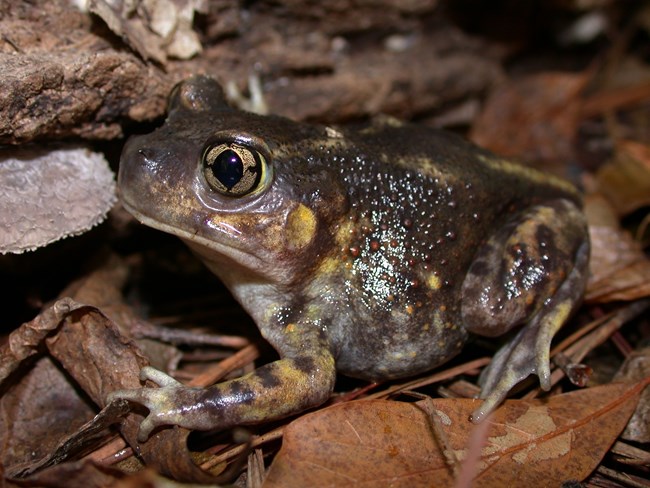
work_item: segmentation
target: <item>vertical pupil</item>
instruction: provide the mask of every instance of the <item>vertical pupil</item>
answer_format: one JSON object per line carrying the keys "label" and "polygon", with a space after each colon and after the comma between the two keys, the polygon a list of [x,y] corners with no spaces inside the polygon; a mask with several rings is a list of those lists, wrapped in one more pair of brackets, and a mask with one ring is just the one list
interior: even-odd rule
{"label": "vertical pupil", "polygon": [[229,190],[241,180],[244,168],[240,157],[235,151],[228,149],[219,154],[212,166],[213,175]]}

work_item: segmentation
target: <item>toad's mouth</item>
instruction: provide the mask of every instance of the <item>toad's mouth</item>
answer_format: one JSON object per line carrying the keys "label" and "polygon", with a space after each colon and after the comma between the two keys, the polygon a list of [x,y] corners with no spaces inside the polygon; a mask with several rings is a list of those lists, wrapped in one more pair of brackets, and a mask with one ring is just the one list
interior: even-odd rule
{"label": "toad's mouth", "polygon": [[252,271],[257,271],[264,275],[264,271],[270,269],[269,263],[258,255],[250,252],[244,248],[242,239],[237,237],[242,233],[228,224],[218,225],[211,224],[211,228],[220,232],[229,240],[228,244],[202,236],[196,232],[192,232],[179,227],[164,223],[144,213],[137,209],[122,198],[122,205],[131,215],[144,225],[178,237],[182,240],[209,265],[212,270],[218,273],[218,268],[236,263]]}

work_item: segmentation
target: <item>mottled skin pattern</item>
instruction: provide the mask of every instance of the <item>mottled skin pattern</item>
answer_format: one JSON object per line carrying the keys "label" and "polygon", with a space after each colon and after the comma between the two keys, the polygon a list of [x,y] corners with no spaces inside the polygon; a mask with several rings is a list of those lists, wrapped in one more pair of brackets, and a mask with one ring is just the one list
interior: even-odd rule
{"label": "mottled skin pattern", "polygon": [[[168,121],[152,134],[131,139],[124,150],[118,181],[125,207],[145,224],[180,236],[228,286],[282,358],[244,377],[203,389],[186,388],[153,368],[145,368],[142,375],[161,387],[115,392],[110,398],[125,398],[145,405],[151,412],[140,427],[143,440],[159,425],[174,424],[194,429],[215,429],[279,418],[322,403],[330,396],[337,372],[374,381],[403,377],[429,370],[458,354],[471,333],[495,337],[521,324],[520,333],[499,351],[483,379],[484,404],[473,416],[477,421],[496,406],[516,383],[530,374],[538,374],[543,387],[549,388],[549,342],[580,300],[586,278],[589,247],[587,231],[577,192],[568,183],[504,161],[453,135],[384,118],[357,130],[333,129],[247,113],[228,107],[219,86],[207,77],[195,77],[179,85],[171,96]],[[267,166],[259,185],[243,196],[225,196],[207,183],[202,158],[208,148],[225,142],[261,155]]]}

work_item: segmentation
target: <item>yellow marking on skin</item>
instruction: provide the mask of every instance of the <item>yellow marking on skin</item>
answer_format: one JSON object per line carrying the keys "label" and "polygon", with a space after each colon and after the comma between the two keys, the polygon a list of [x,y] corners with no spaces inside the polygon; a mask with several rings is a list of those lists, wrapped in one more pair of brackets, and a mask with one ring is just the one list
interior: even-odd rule
{"label": "yellow marking on skin", "polygon": [[268,307],[265,311],[263,316],[265,322],[271,322],[276,315],[281,309],[280,305],[273,305]]}
{"label": "yellow marking on skin", "polygon": [[427,277],[426,282],[429,287],[430,288],[434,290],[439,290],[441,287],[441,282],[439,277],[434,274],[431,274]]}
{"label": "yellow marking on skin", "polygon": [[428,331],[430,329],[430,325],[429,323],[425,323],[422,328],[423,331]]}
{"label": "yellow marking on skin", "polygon": [[339,245],[343,246],[349,243],[351,234],[353,233],[355,224],[349,220],[345,220],[339,227],[336,233],[336,240]]}
{"label": "yellow marking on skin", "polygon": [[328,126],[326,128],[325,126],[326,135],[330,138],[338,139],[342,139],[344,137],[342,133],[338,130],[332,127]]}
{"label": "yellow marking on skin", "polygon": [[361,134],[370,134],[379,133],[387,127],[394,127],[396,128],[404,126],[405,124],[401,119],[396,118],[389,115],[381,114],[373,118],[370,125],[358,132]]}
{"label": "yellow marking on skin", "polygon": [[405,167],[417,167],[424,174],[434,177],[443,178],[452,187],[457,180],[453,175],[441,172],[440,169],[430,158],[421,156],[413,155],[397,156],[382,154],[380,157],[382,161],[387,164]]}
{"label": "yellow marking on skin", "polygon": [[296,324],[292,323],[289,323],[285,328],[285,332],[288,333],[292,333],[296,331]]}
{"label": "yellow marking on skin", "polygon": [[[325,313],[322,306],[316,303],[312,303],[307,305],[304,311],[304,317],[309,321],[313,323],[319,323]],[[329,287],[321,287],[323,294],[328,295],[329,293]]]}
{"label": "yellow marking on skin", "polygon": [[407,314],[412,315],[414,311],[414,309],[413,305],[409,304],[407,305],[406,306],[406,310]]}
{"label": "yellow marking on skin", "polygon": [[[338,257],[327,257],[323,259],[320,265],[318,274],[328,274],[335,273],[339,268],[341,261]],[[346,265],[349,263],[345,263]]]}
{"label": "yellow marking on skin", "polygon": [[415,358],[416,357],[418,353],[415,351],[411,351],[409,354],[409,355],[411,358]]}
{"label": "yellow marking on skin", "polygon": [[392,127],[401,127],[405,125],[404,121],[389,115],[383,114],[377,117],[376,124],[380,125]]}
{"label": "yellow marking on skin", "polygon": [[341,150],[345,150],[349,145],[347,140],[343,137],[338,137],[337,134],[342,134],[335,130],[330,128],[331,132],[326,134],[327,137],[321,139],[320,138],[314,142],[320,146],[321,150],[325,150],[329,148],[334,149]]}
{"label": "yellow marking on skin", "polygon": [[434,330],[439,332],[443,330],[444,329],[444,325],[442,321],[441,313],[437,310],[434,314],[433,321]]}
{"label": "yellow marking on skin", "polygon": [[579,194],[576,188],[569,182],[561,178],[548,174],[539,172],[533,169],[504,159],[493,157],[488,157],[480,154],[476,157],[487,166],[497,171],[517,176],[539,184],[549,184],[563,190],[570,194],[578,196]]}
{"label": "yellow marking on skin", "polygon": [[536,356],[538,363],[543,362],[548,363],[550,360],[548,347],[551,343],[552,339],[569,317],[572,310],[572,303],[569,299],[557,304],[551,314],[544,320],[543,325],[540,329],[536,342]]}
{"label": "yellow marking on skin", "polygon": [[288,215],[286,228],[287,240],[290,246],[294,248],[302,248],[311,242],[315,236],[316,228],[316,217],[312,211],[302,204],[300,204]]}
{"label": "yellow marking on skin", "polygon": [[567,299],[556,306],[552,321],[553,327],[551,331],[551,335],[554,336],[555,334],[568,318],[571,312],[573,305],[571,300]]}

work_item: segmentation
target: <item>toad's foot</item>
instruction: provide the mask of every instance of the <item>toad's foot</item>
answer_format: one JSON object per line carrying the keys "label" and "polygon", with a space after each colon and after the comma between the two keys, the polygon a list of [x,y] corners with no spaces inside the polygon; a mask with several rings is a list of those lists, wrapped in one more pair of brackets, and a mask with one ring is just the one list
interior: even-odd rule
{"label": "toad's foot", "polygon": [[143,388],[113,391],[109,394],[107,400],[109,402],[120,399],[127,400],[144,406],[149,410],[149,414],[141,423],[138,435],[138,442],[144,442],[157,427],[164,425],[178,425],[190,428],[197,428],[192,425],[188,425],[188,417],[184,405],[196,405],[204,389],[198,388],[191,388],[185,386],[170,376],[152,367],[148,366],[142,369],[140,373],[141,381],[149,380],[159,385],[161,388]]}

